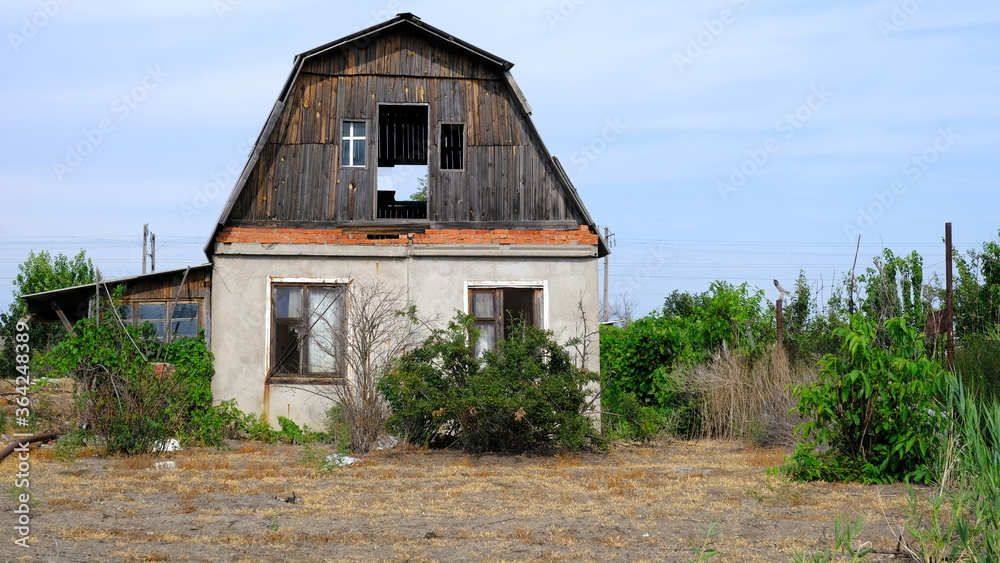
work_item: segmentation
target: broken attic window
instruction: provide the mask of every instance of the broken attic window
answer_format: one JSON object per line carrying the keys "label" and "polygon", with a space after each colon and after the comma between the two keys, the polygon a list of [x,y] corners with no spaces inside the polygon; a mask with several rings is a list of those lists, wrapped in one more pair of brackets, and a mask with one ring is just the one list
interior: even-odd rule
{"label": "broken attic window", "polygon": [[379,144],[378,167],[392,167],[398,165],[427,165],[428,125],[428,109],[426,105],[380,105],[378,118],[379,122]]}

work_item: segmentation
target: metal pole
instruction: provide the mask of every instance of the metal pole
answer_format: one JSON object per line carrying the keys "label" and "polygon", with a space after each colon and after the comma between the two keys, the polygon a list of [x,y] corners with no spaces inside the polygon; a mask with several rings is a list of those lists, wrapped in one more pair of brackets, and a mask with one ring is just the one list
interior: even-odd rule
{"label": "metal pole", "polygon": [[144,228],[142,244],[142,274],[147,274],[147,258],[148,248],[147,246],[149,233],[148,224],[144,224]]}
{"label": "metal pole", "polygon": [[[604,258],[604,281],[603,304],[602,322],[607,322],[609,319],[609,260],[607,253]],[[605,239],[609,241],[610,235],[610,231],[608,227],[605,227]]]}

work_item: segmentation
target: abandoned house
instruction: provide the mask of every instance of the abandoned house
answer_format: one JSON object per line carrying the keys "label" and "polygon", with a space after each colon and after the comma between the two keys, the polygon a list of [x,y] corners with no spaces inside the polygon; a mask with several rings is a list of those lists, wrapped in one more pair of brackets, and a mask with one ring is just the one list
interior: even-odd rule
{"label": "abandoned house", "polygon": [[[553,331],[561,343],[598,324],[598,259],[609,251],[561,164],[549,154],[531,120],[531,110],[509,71],[513,64],[428,25],[408,13],[299,55],[206,245],[207,265],[102,282],[108,286],[125,285],[126,319],[134,323],[152,322],[161,338],[193,335],[203,329],[217,361],[213,389],[215,400],[236,399],[240,410],[320,426],[329,403],[311,390],[350,377],[335,347],[319,345],[340,324],[346,323],[344,288],[356,280],[381,279],[402,287],[421,317],[451,319],[457,310],[474,315],[482,334],[478,347],[491,347],[515,318]],[[94,285],[24,296],[33,315],[67,323],[88,314],[86,305]],[[599,370],[595,341],[585,367]],[[409,197],[423,187],[423,197]]]}

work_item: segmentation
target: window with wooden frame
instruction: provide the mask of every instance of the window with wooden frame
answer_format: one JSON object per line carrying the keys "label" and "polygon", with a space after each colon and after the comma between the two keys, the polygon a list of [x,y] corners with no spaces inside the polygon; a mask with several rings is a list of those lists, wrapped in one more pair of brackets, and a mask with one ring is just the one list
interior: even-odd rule
{"label": "window with wooden frame", "polygon": [[458,123],[442,123],[440,126],[440,141],[439,145],[440,159],[440,169],[445,170],[462,170],[464,167],[464,147],[465,141],[464,124]]}
{"label": "window with wooden frame", "polygon": [[346,167],[365,167],[367,162],[366,154],[367,146],[367,139],[366,134],[367,124],[363,121],[358,121],[344,120],[342,124],[341,147],[341,166]]}
{"label": "window with wooden frame", "polygon": [[140,325],[148,323],[154,326],[157,339],[164,340],[169,331],[171,339],[197,336],[201,326],[200,303],[195,301],[156,300],[158,301],[134,301],[123,305],[121,311],[123,321],[129,324]]}
{"label": "window with wooden frame", "polygon": [[475,318],[474,325],[479,331],[479,339],[475,346],[475,353],[478,358],[487,350],[493,349],[498,341],[509,336],[513,328],[519,324],[524,324],[543,328],[543,310],[542,306],[543,292],[541,288],[531,287],[494,287],[490,288],[469,288],[469,311]]}
{"label": "window with wooden frame", "polygon": [[308,378],[340,378],[344,372],[344,337],[346,329],[345,286],[340,284],[281,283],[272,285],[271,366],[267,379]]}

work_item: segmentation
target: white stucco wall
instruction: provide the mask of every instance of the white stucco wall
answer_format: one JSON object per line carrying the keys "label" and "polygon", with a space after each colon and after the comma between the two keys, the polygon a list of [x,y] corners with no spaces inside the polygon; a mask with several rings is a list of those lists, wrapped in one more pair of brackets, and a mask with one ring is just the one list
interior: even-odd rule
{"label": "white stucco wall", "polygon": [[[536,283],[544,288],[545,328],[553,331],[560,343],[584,334],[579,305],[583,302],[588,330],[595,331],[598,323],[598,285],[596,247],[579,245],[360,245],[356,246],[287,244],[283,245],[218,244],[214,262],[211,307],[213,326],[212,346],[216,361],[216,375],[212,384],[215,400],[236,399],[241,411],[266,414],[273,425],[280,415],[321,430],[328,401],[300,386],[272,385],[265,391],[264,379],[269,365],[269,279],[334,280],[380,278],[408,288],[408,299],[417,306],[419,317],[447,320],[466,308],[468,285],[485,282]],[[597,338],[592,337],[586,368],[596,372],[599,368]]]}

